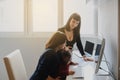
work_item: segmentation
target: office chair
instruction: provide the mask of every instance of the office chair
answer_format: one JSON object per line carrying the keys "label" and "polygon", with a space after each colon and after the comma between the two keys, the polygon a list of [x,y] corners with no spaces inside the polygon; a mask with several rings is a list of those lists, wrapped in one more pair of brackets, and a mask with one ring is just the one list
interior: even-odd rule
{"label": "office chair", "polygon": [[9,80],[28,80],[25,67],[22,56],[19,49],[18,49],[14,51],[3,58],[6,68],[8,74]]}

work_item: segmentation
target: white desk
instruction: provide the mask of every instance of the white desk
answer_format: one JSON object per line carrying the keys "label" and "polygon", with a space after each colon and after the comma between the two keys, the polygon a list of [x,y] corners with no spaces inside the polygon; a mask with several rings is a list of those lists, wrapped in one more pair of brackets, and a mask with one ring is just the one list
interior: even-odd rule
{"label": "white desk", "polygon": [[[77,56],[73,53],[72,56],[72,61],[75,62],[79,63],[79,65],[75,66],[70,66],[70,68],[68,69],[73,70],[76,72],[77,69],[78,71],[80,67],[81,69],[82,67],[84,75],[84,79],[79,79],[81,78],[75,79],[73,77],[73,75],[71,75],[67,76],[67,80],[113,80],[111,77],[112,76],[97,76],[95,73],[96,63],[94,62],[86,62],[81,58]],[[99,69],[99,73],[103,73],[105,71],[100,71]],[[76,52],[78,53],[78,51],[73,51]],[[93,55],[92,58],[94,58]]]}

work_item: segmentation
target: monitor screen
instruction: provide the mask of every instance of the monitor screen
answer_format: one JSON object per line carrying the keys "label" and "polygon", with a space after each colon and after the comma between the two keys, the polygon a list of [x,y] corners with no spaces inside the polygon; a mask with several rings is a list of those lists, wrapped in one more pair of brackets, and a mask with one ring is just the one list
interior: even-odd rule
{"label": "monitor screen", "polygon": [[99,70],[102,59],[104,52],[105,43],[105,39],[102,39],[101,47],[100,52],[98,58],[97,64],[96,67],[95,72],[96,74]]}
{"label": "monitor screen", "polygon": [[99,56],[101,47],[101,44],[97,44],[95,52],[95,56]]}
{"label": "monitor screen", "polygon": [[85,47],[84,51],[92,55],[94,47],[94,43],[90,42],[91,41],[86,41]]}

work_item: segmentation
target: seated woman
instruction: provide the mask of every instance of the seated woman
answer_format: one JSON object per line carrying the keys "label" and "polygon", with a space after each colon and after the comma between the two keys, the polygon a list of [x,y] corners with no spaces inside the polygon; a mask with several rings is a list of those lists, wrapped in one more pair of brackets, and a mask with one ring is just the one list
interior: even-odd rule
{"label": "seated woman", "polygon": [[58,31],[58,32],[55,33],[48,41],[46,45],[46,49],[45,50],[41,56],[39,60],[38,64],[35,71],[31,77],[30,80],[60,80],[58,75],[59,69],[59,63],[60,63],[58,58],[57,55],[57,51],[62,50],[60,49],[64,49],[65,45],[66,37],[64,33]]}

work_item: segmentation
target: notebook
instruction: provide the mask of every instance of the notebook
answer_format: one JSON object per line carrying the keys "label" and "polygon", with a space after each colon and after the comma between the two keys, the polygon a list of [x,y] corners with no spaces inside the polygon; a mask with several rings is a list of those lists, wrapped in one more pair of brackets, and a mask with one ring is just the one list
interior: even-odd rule
{"label": "notebook", "polygon": [[89,41],[86,41],[84,51],[85,51],[85,55],[88,56],[92,56],[94,47],[94,43]]}

